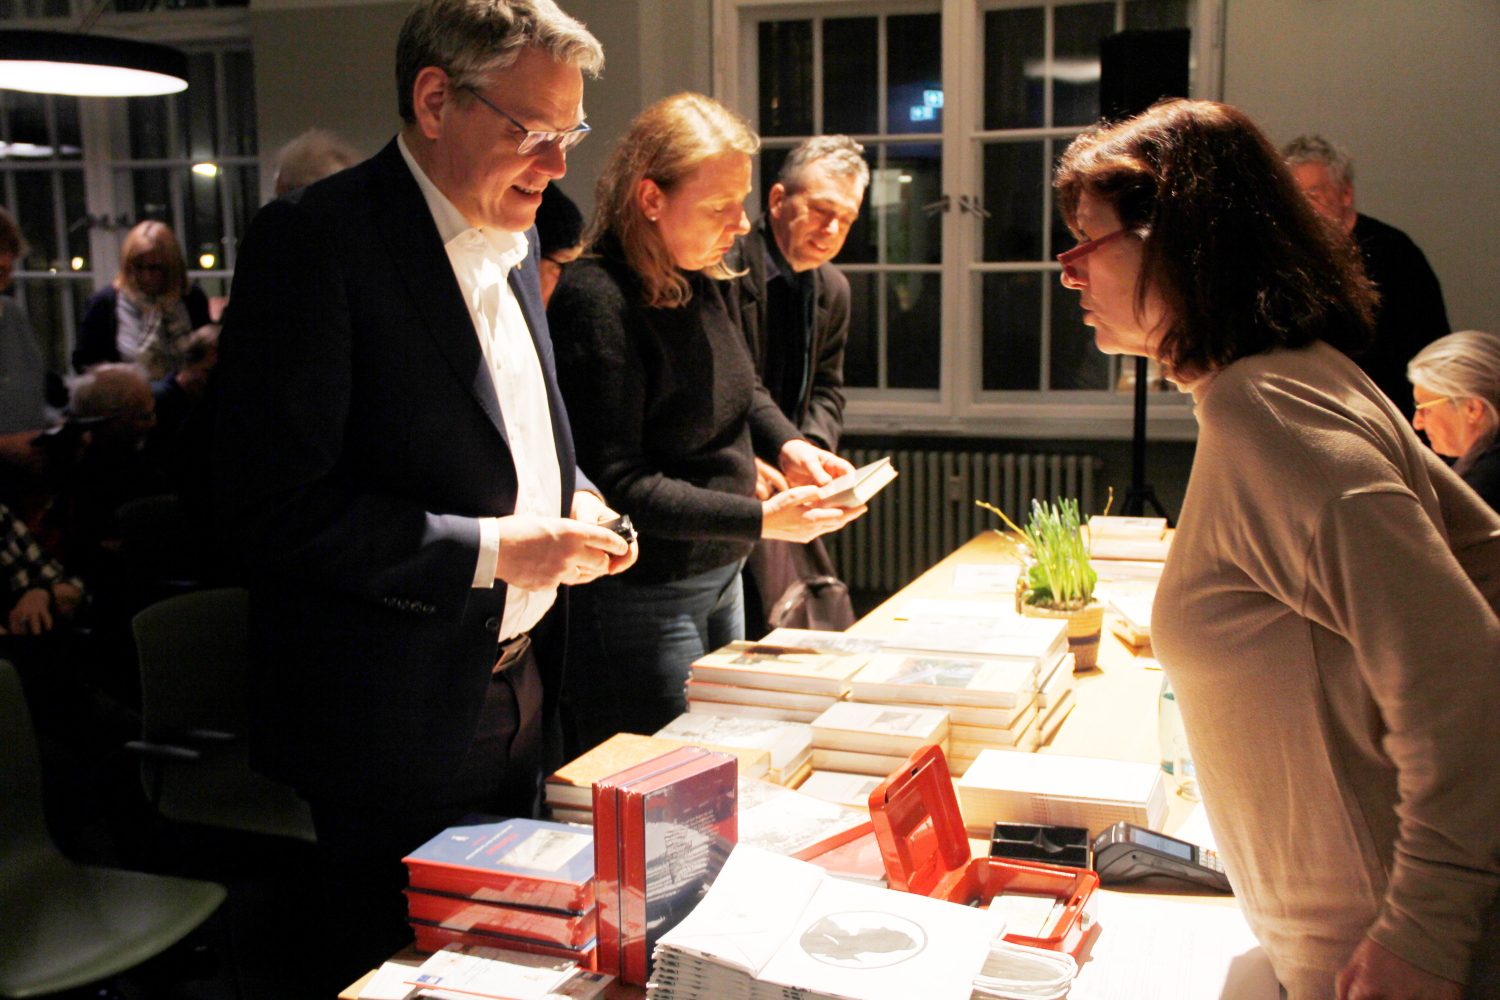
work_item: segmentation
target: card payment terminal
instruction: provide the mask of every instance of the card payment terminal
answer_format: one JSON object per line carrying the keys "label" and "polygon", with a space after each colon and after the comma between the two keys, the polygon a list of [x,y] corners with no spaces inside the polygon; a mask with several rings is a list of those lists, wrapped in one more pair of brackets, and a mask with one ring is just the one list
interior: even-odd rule
{"label": "card payment terminal", "polygon": [[1124,822],[1119,822],[1102,832],[1093,842],[1094,868],[1104,885],[1127,882],[1151,876],[1163,876],[1187,881],[1224,892],[1232,892],[1222,864],[1214,851]]}

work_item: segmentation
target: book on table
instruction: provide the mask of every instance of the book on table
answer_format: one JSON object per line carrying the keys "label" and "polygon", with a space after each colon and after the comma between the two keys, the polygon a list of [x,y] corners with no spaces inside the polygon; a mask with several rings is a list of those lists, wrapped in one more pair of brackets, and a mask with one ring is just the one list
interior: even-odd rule
{"label": "book on table", "polygon": [[580,969],[574,962],[562,958],[537,956],[496,947],[450,944],[436,951],[418,967],[402,969],[399,976],[404,986],[446,995],[495,998],[499,1000],[548,1000],[564,997],[586,1000],[602,991],[614,977]]}
{"label": "book on table", "polygon": [[847,691],[848,679],[870,659],[870,653],[825,653],[812,649],[738,640],[695,661],[690,668],[692,680],[721,684],[840,697]]}
{"label": "book on table", "polygon": [[[1014,708],[1002,709],[955,705],[944,706],[943,710],[949,713],[950,723],[1001,729],[1008,729],[1013,727],[1017,719],[1026,714],[1035,707],[1036,701],[1030,700]],[[933,708],[931,704],[923,705],[906,702],[893,702],[884,702],[894,707]]]}
{"label": "book on table", "polygon": [[1009,727],[1002,728],[966,725],[950,723],[949,740],[949,755],[977,756],[977,752],[965,755],[958,747],[963,744],[974,744],[999,747],[1013,747],[1021,743],[1024,735],[1038,718],[1039,710],[1036,701],[1032,701],[1017,716]]}
{"label": "book on table", "polygon": [[1045,710],[1074,688],[1076,683],[1074,674],[1076,663],[1075,654],[1069,653],[1047,674],[1037,681],[1036,688],[1038,709]]}
{"label": "book on table", "polygon": [[593,840],[589,833],[562,824],[520,818],[450,828],[404,857],[411,888],[465,897],[483,902],[536,907],[554,911],[582,913],[593,908]]}
{"label": "book on table", "polygon": [[600,970],[618,975],[624,982],[645,985],[649,972],[649,959],[656,940],[689,914],[715,879],[737,840],[738,774],[734,756],[686,746],[595,783],[594,791]]}
{"label": "book on table", "polygon": [[425,890],[405,889],[409,921],[459,932],[475,931],[537,944],[553,944],[575,949],[588,945],[596,935],[596,915],[594,909],[579,913],[530,907],[510,906]]}
{"label": "book on table", "polygon": [[819,488],[818,498],[822,506],[852,508],[865,505],[898,475],[888,456],[873,463],[863,466],[835,479]]}
{"label": "book on table", "polygon": [[823,853],[857,838],[872,830],[867,812],[834,803],[782,786],[754,779],[741,778],[739,782],[739,843],[785,856],[804,860]]}
{"label": "book on table", "polygon": [[835,878],[817,866],[739,846],[698,908],[658,942],[652,995],[655,1000],[738,997],[846,998],[850,1000],[910,1000],[914,998],[968,998],[999,927],[987,911],[906,892],[894,892]]}
{"label": "book on table", "polygon": [[[577,811],[592,809],[592,787],[594,782],[631,766],[656,758],[671,750],[692,744],[687,741],[663,739],[621,732],[560,768],[546,779],[544,791],[547,805]],[[752,777],[765,777],[770,771],[770,754],[765,749],[709,746],[705,748],[729,753],[738,759],[740,772]]]}
{"label": "book on table", "polygon": [[434,953],[451,946],[467,947],[498,948],[521,953],[565,959],[587,969],[595,969],[597,954],[596,939],[591,939],[582,946],[567,946],[518,938],[513,936],[492,934],[475,929],[460,931],[421,921],[409,920],[408,924],[415,937],[414,946],[419,952]]}
{"label": "book on table", "polygon": [[815,771],[822,770],[873,776],[884,778],[904,764],[908,755],[893,755],[815,748],[812,753],[812,764]]}
{"label": "book on table", "polygon": [[824,709],[814,710],[804,710],[745,704],[734,702],[704,701],[689,697],[688,702],[688,713],[793,722],[809,724],[817,718]]}
{"label": "book on table", "polygon": [[924,616],[901,623],[887,638],[884,653],[961,656],[972,659],[1005,660],[1029,664],[1039,677],[1067,652],[1067,621],[1060,619],[1016,617],[953,616]]}
{"label": "book on table", "polygon": [[880,784],[880,779],[862,775],[828,771],[814,770],[798,788],[800,792],[834,803],[868,812],[868,801],[870,793]]}
{"label": "book on table", "polygon": [[840,699],[836,696],[746,687],[689,679],[685,685],[685,694],[690,700],[719,702],[731,704],[749,705],[788,710],[822,712]]}
{"label": "book on table", "polygon": [[920,709],[854,702],[840,702],[823,713],[812,725],[814,749],[906,756],[924,746],[945,744],[948,737],[949,719],[947,712],[936,708]]}
{"label": "book on table", "polygon": [[822,652],[872,655],[879,652],[884,644],[884,639],[877,636],[853,635],[843,632],[786,628],[776,628],[759,641],[769,644],[807,648]]}
{"label": "book on table", "polygon": [[1036,667],[1027,660],[983,660],[946,656],[898,653],[884,653],[876,656],[850,680],[850,694],[854,701],[920,703],[942,706],[959,705],[1013,709],[1035,699]]}
{"label": "book on table", "polygon": [[809,724],[776,720],[763,720],[689,713],[684,713],[656,733],[656,737],[703,745],[766,750],[770,757],[770,769],[767,778],[782,785],[810,759],[812,732]]}
{"label": "book on table", "polygon": [[1093,538],[1108,537],[1131,538],[1150,540],[1159,540],[1165,535],[1168,521],[1164,518],[1093,515],[1088,519],[1088,530]]}
{"label": "book on table", "polygon": [[1037,823],[1089,828],[1091,836],[1121,820],[1158,831],[1166,821],[1168,804],[1162,772],[1158,764],[1045,754],[1018,754],[986,749],[955,785],[965,825],[974,836],[989,836],[995,822]]}

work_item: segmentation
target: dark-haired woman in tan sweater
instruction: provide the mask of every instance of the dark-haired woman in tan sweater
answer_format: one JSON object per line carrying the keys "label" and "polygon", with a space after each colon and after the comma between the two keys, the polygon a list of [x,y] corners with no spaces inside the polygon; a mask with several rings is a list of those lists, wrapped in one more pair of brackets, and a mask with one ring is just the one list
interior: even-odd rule
{"label": "dark-haired woman in tan sweater", "polygon": [[1244,911],[1292,1000],[1455,1000],[1462,996],[1485,915],[1500,883],[1500,643],[1500,519],[1419,442],[1399,411],[1346,356],[1367,338],[1374,295],[1352,247],[1315,217],[1265,139],[1243,114],[1222,105],[1181,100],[1076,139],[1058,169],[1059,202],[1081,245],[1063,256],[1065,285],[1077,289],[1102,350],[1156,357],[1195,398],[1200,433],[1194,468],[1153,613],[1153,642],[1179,699],[1211,823]]}

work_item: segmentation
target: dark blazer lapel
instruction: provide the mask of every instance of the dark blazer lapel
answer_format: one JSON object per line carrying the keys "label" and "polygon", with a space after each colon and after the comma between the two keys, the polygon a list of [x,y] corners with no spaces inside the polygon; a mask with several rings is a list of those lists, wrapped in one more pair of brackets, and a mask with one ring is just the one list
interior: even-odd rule
{"label": "dark blazer lapel", "polygon": [[509,445],[498,396],[470,315],[429,208],[394,139],[377,156],[373,180],[380,188],[375,203],[375,223],[385,238],[404,283],[437,346],[459,378]]}
{"label": "dark blazer lapel", "polygon": [[529,253],[523,263],[511,269],[508,281],[525,320],[537,354],[544,380],[552,421],[552,427],[561,476],[563,517],[571,511],[571,497],[574,490],[574,472],[575,458],[570,426],[556,375],[556,368],[545,311],[541,300],[539,257],[539,238],[534,227],[526,233]]}

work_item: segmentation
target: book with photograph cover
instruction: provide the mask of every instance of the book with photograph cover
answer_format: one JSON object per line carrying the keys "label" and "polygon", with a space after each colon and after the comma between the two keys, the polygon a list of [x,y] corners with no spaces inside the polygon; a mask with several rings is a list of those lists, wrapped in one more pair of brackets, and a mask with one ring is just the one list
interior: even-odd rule
{"label": "book with photograph cover", "polygon": [[787,710],[822,712],[839,700],[838,696],[794,692],[737,686],[690,679],[685,684],[685,694],[691,700],[717,702],[739,705],[748,705]]}
{"label": "book with photograph cover", "polygon": [[777,628],[763,637],[762,642],[777,645],[808,648],[821,652],[848,654],[865,654],[872,655],[879,652],[884,644],[884,639],[878,636],[854,635],[844,632],[787,628]]}
{"label": "book with photograph cover", "polygon": [[887,638],[884,653],[933,654],[979,659],[1015,661],[1028,664],[1039,674],[1067,653],[1067,622],[1061,619],[1028,618],[1019,616],[996,617],[953,615],[915,618],[899,625]]}
{"label": "book with photograph cover", "polygon": [[1033,699],[1036,672],[1031,663],[1023,661],[981,660],[928,654],[879,654],[851,679],[851,697],[857,701],[878,702],[923,703],[942,706],[959,705],[1012,709]]}
{"label": "book with photograph cover", "polygon": [[924,746],[945,745],[948,735],[949,721],[947,712],[936,708],[921,709],[855,702],[840,702],[826,711],[812,724],[814,748],[905,757]]}
{"label": "book with photograph cover", "polygon": [[771,770],[767,777],[779,784],[796,772],[810,757],[812,734],[810,726],[804,723],[684,713],[656,733],[657,738],[673,739],[691,743],[699,741],[706,745],[766,750],[770,755]]}
{"label": "book with photograph cover", "polygon": [[593,839],[589,832],[558,823],[519,818],[478,825],[449,828],[404,858],[411,887],[447,893],[489,902],[499,902],[581,913],[593,907]]}
{"label": "book with photograph cover", "polygon": [[773,853],[805,860],[859,837],[872,829],[867,812],[834,803],[768,782],[741,778],[739,789],[739,843],[753,846]]}
{"label": "book with photograph cover", "polygon": [[881,779],[868,776],[828,771],[814,770],[798,788],[801,793],[834,803],[861,810],[868,814],[870,793],[880,784]]}
{"label": "book with photograph cover", "polygon": [[738,640],[695,661],[691,667],[691,678],[696,681],[840,697],[847,689],[848,679],[869,661],[870,653],[827,653],[807,648]]}

